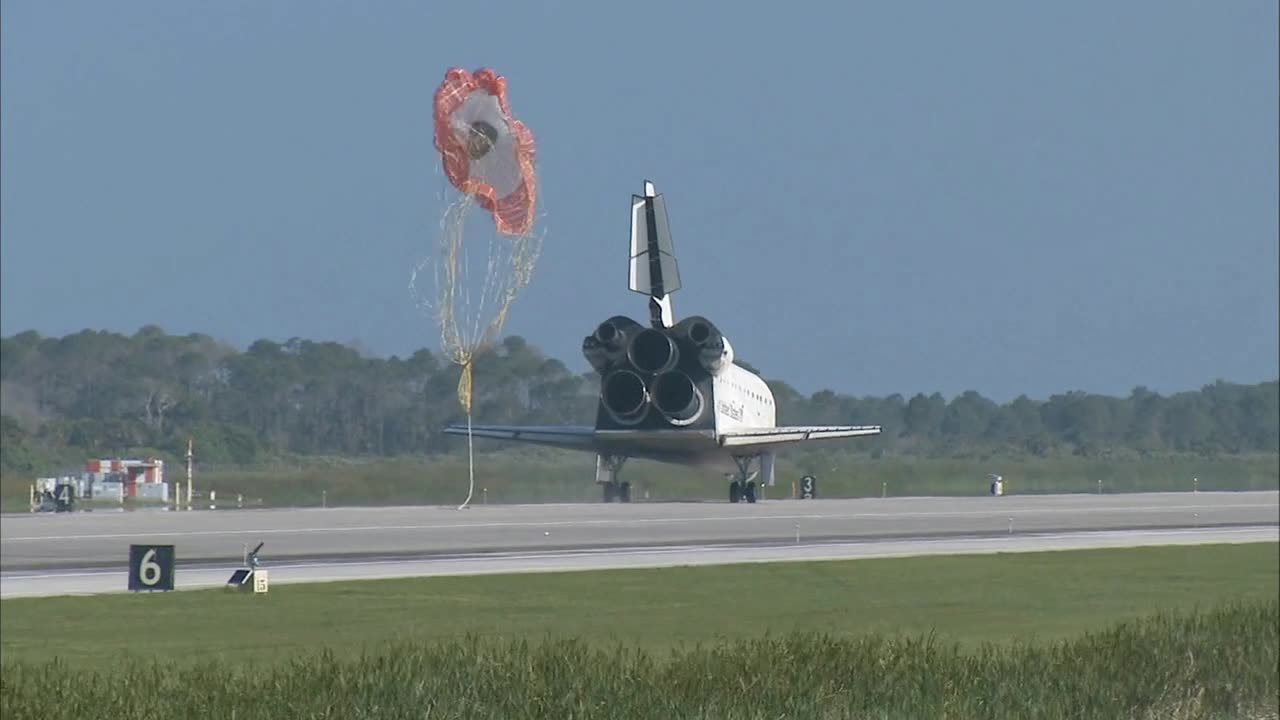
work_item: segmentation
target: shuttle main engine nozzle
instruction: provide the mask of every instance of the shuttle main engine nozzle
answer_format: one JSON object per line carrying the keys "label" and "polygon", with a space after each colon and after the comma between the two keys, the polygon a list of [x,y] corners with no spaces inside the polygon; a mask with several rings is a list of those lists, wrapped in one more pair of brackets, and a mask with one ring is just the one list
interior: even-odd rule
{"label": "shuttle main engine nozzle", "polygon": [[644,381],[639,375],[632,371],[623,369],[614,371],[603,379],[601,386],[601,399],[605,408],[617,423],[624,425],[636,425],[643,419],[650,404],[650,397]]}
{"label": "shuttle main engine nozzle", "polygon": [[631,364],[641,373],[652,374],[662,373],[675,367],[679,360],[679,352],[673,339],[666,333],[654,328],[644,328],[632,338],[627,351],[627,357]]}
{"label": "shuttle main engine nozzle", "polygon": [[658,375],[652,383],[651,394],[655,408],[673,425],[683,426],[695,423],[704,411],[704,399],[702,393],[689,375],[681,371],[670,371]]}

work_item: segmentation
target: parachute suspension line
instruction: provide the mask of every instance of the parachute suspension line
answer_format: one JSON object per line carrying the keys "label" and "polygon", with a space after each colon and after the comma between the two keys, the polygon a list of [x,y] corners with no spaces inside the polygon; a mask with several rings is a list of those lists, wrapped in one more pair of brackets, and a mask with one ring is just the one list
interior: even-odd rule
{"label": "parachute suspension line", "polygon": [[442,260],[436,267],[437,285],[440,289],[436,313],[441,326],[443,348],[455,363],[463,364],[471,356],[496,341],[515,298],[530,280],[539,255],[544,232],[510,236],[495,235],[489,239],[489,252],[484,275],[477,293],[466,292],[466,279],[472,272],[472,255],[462,241],[465,213],[474,203],[469,195],[450,206],[443,221]]}
{"label": "parachute suspension line", "polygon": [[[420,309],[431,313],[439,325],[442,354],[461,368],[457,388],[458,401],[467,418],[468,466],[468,494],[458,509],[466,509],[474,495],[474,439],[472,430],[474,401],[474,364],[477,356],[497,341],[510,309],[519,293],[530,281],[540,254],[545,231],[530,231],[520,235],[504,235],[493,231],[488,239],[488,258],[472,258],[483,246],[473,238],[468,242],[464,239],[468,212],[476,206],[474,196],[465,194],[449,204],[440,223],[441,234],[434,263],[429,256],[421,260],[412,273],[409,289]],[[428,297],[417,285],[428,263],[432,264],[436,290],[433,297]],[[479,271],[483,267],[483,278],[473,276],[472,270]]]}

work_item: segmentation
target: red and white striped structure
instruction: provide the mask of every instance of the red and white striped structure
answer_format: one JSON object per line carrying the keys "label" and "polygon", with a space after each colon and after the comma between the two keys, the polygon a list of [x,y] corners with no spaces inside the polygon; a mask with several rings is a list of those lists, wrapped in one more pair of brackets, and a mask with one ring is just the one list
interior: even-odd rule
{"label": "red and white striped structure", "polygon": [[125,497],[137,497],[137,484],[163,483],[163,460],[156,458],[142,459],[116,459],[93,459],[86,461],[86,477],[95,484],[103,482],[122,482]]}

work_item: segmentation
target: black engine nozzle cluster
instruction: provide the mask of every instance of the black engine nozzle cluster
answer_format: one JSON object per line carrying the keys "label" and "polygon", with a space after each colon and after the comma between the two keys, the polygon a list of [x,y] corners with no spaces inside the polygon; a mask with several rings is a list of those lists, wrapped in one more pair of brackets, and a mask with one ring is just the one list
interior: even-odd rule
{"label": "black engine nozzle cluster", "polygon": [[706,401],[701,384],[711,375],[717,375],[732,363],[733,352],[727,341],[715,326],[705,318],[693,316],[667,329],[646,327],[625,316],[614,316],[604,321],[583,340],[583,354],[594,370],[602,376],[600,399],[602,407],[617,425],[636,426],[648,418],[650,408],[656,410],[667,426],[681,427],[691,425],[703,417]]}

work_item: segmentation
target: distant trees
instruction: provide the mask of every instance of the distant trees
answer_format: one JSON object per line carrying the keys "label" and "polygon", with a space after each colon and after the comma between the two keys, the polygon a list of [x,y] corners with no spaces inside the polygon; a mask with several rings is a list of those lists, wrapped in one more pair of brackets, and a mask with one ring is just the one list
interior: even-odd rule
{"label": "distant trees", "polygon": [[[371,358],[346,345],[293,338],[281,343],[263,339],[240,351],[201,333],[174,337],[151,325],[131,336],[90,330],[54,339],[29,331],[0,340],[0,437],[3,441],[3,470],[25,470],[38,450],[75,450],[87,457],[153,447],[180,457],[188,435],[197,435],[202,461],[252,464],[284,453],[381,456],[448,452],[458,441],[438,433],[443,425],[462,419],[455,396],[458,369],[425,349],[405,358]],[[1105,455],[1118,452],[1141,454],[1166,452],[1215,453],[1280,452],[1280,381],[1241,386],[1220,381],[1199,390],[1163,396],[1138,386],[1125,399],[1072,391],[1038,401],[1022,396],[1001,405],[969,390],[948,401],[940,393],[859,398],[824,390],[806,398],[782,380],[771,379],[782,423],[879,423],[885,430],[881,437],[849,444],[847,450],[880,454],[939,456],[985,453]],[[585,423],[594,417],[596,377],[574,371],[513,335],[476,360],[475,413],[487,423]]]}

